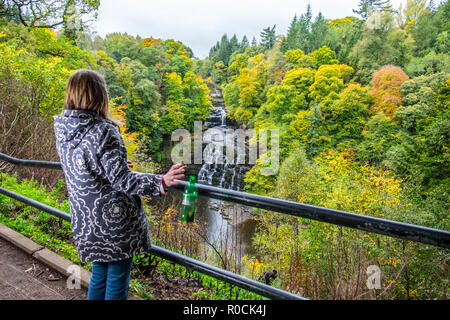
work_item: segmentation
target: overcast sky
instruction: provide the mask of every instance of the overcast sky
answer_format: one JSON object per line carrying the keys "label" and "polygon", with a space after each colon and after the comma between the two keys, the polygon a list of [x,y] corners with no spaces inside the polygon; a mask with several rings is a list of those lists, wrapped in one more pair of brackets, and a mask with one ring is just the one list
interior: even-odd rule
{"label": "overcast sky", "polygon": [[[307,4],[311,3],[314,18],[320,11],[328,19],[342,18],[349,15],[354,15],[352,9],[357,8],[358,0],[224,0],[162,0],[156,1],[134,0],[102,0],[98,15],[98,19],[93,25],[95,31],[102,37],[109,33],[116,32],[125,32],[134,36],[139,35],[143,38],[149,37],[179,40],[192,49],[196,57],[205,58],[208,54],[211,47],[226,33],[231,38],[235,33],[240,41],[245,34],[250,42],[254,35],[259,42],[259,35],[263,28],[276,24],[276,34],[286,34],[289,25],[295,14],[300,15],[306,11]],[[392,6],[396,9],[402,4],[406,3],[406,0],[391,0]]]}

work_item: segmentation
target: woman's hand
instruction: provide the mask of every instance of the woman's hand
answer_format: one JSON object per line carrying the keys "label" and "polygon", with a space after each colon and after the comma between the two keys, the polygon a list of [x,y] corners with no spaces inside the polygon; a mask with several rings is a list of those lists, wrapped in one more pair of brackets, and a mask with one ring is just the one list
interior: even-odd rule
{"label": "woman's hand", "polygon": [[179,182],[175,182],[174,180],[184,178],[184,173],[187,166],[185,164],[183,167],[181,163],[172,166],[168,172],[163,176],[163,187],[167,186],[168,187],[179,184]]}
{"label": "woman's hand", "polygon": [[130,169],[132,169],[134,166],[132,162],[128,160],[127,159],[127,164]]}

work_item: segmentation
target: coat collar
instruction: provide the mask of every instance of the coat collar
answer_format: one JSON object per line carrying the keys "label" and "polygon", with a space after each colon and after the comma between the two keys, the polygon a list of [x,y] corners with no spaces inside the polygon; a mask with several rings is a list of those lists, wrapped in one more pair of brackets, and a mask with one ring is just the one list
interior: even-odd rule
{"label": "coat collar", "polygon": [[82,118],[91,118],[98,117],[98,115],[93,111],[88,110],[72,109],[65,109],[63,112],[63,116],[67,117]]}

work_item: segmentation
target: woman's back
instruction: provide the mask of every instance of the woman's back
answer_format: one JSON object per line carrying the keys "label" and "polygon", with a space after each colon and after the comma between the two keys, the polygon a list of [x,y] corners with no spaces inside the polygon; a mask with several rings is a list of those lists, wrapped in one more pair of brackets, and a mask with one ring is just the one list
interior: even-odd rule
{"label": "woman's back", "polygon": [[161,176],[134,172],[129,170],[126,160],[126,151],[122,138],[112,122],[97,116],[92,112],[84,110],[64,110],[63,116],[54,116],[54,125],[57,142],[56,146],[60,157],[68,188],[72,219],[73,237],[82,261],[103,262],[109,262],[128,258],[141,252],[148,251],[150,247],[147,219],[142,209],[140,195],[157,196],[161,195]]}

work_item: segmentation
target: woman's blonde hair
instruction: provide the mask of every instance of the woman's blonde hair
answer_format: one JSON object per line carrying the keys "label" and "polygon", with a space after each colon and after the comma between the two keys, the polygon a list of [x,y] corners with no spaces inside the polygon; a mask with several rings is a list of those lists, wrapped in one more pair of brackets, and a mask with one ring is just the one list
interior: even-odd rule
{"label": "woman's blonde hair", "polygon": [[110,117],[108,113],[109,101],[106,83],[102,75],[95,71],[86,69],[82,69],[72,74],[68,80],[66,88],[66,93],[63,111],[66,109],[86,110],[94,112],[98,116],[111,121],[118,126],[119,124],[117,120]]}

